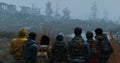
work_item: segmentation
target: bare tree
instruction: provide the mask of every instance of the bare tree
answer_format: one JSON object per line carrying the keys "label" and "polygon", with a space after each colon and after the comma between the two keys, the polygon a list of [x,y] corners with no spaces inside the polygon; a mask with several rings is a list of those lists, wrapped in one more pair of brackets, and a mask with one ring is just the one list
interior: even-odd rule
{"label": "bare tree", "polygon": [[91,11],[90,20],[95,21],[97,20],[97,10],[98,12],[97,8],[97,4],[95,0],[92,7],[91,6]]}
{"label": "bare tree", "polygon": [[55,17],[55,20],[59,20],[61,16],[58,11],[59,9],[57,3],[56,5],[56,9],[54,17]]}
{"label": "bare tree", "polygon": [[69,19],[70,17],[70,10],[66,7],[67,8],[63,9],[63,18],[65,19]]}
{"label": "bare tree", "polygon": [[46,3],[46,11],[45,9],[46,16],[51,17],[52,17],[52,13],[53,13],[51,6],[51,2],[47,2],[49,3]]}

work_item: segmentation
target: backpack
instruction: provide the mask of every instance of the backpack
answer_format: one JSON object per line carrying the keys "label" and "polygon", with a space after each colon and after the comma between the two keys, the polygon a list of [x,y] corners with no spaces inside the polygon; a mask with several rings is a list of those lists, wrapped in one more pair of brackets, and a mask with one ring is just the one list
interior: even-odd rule
{"label": "backpack", "polygon": [[64,61],[66,61],[67,57],[67,48],[65,47],[65,43],[60,42],[62,43],[60,43],[56,42],[53,47],[52,49],[52,53],[54,56],[53,55],[54,61],[54,63]]}
{"label": "backpack", "polygon": [[72,47],[71,46],[70,56],[73,57],[78,57],[86,55],[85,54],[84,46],[83,41],[83,39],[81,38],[77,38],[79,39],[73,39],[73,41],[71,45]]}
{"label": "backpack", "polygon": [[96,42],[94,41],[92,42],[90,42],[89,45],[90,49],[89,47],[90,51],[90,57],[97,57],[98,55],[98,46]]}
{"label": "backpack", "polygon": [[109,40],[106,38],[104,40],[103,38],[100,42],[100,49],[102,54],[111,54],[113,51],[113,49],[111,45]]}
{"label": "backpack", "polygon": [[47,52],[37,52],[37,63],[47,63],[48,61],[48,56]]}
{"label": "backpack", "polygon": [[35,42],[31,42],[30,44],[30,40],[29,40],[25,42],[23,49],[23,54],[25,59],[31,59],[33,54],[34,54],[31,48],[31,46],[36,45],[36,43]]}

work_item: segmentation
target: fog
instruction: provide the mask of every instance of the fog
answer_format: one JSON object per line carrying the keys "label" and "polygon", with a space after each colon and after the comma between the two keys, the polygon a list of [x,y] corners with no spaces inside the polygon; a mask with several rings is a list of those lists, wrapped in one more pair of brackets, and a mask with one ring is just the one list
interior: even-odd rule
{"label": "fog", "polygon": [[30,33],[30,31],[33,31],[38,32],[47,31],[50,33],[56,33],[61,31],[62,32],[69,34],[73,33],[74,28],[79,26],[80,27],[84,30],[82,31],[94,31],[97,27],[101,27],[106,32],[112,31],[115,32],[120,30],[119,19],[120,21],[119,12],[120,14],[120,9],[118,8],[119,4],[118,2],[120,2],[119,0],[33,0],[35,1],[31,0],[0,0],[0,31],[13,31],[17,32],[20,27],[26,27]]}
{"label": "fog", "polygon": [[[63,8],[68,7],[70,9],[72,18],[75,18],[84,19],[88,18],[91,12],[91,8],[94,2],[95,1],[96,1],[97,5],[98,12],[97,13],[99,18],[103,18],[106,11],[109,16],[108,17],[108,18],[113,20],[116,21],[117,21],[119,16],[120,16],[120,8],[118,8],[120,4],[119,5],[120,0],[4,0],[0,0],[0,2],[3,2],[16,5],[19,6],[27,6],[31,7],[33,3],[36,7],[41,8],[41,13],[45,14],[44,13],[45,9],[45,3],[47,3],[49,1],[52,3],[52,8],[54,12],[56,8],[56,4],[59,9],[58,11],[61,13],[62,13],[62,9],[65,9]],[[20,10],[19,7],[18,9]]]}
{"label": "fog", "polygon": [[116,39],[111,38],[111,43],[114,49],[114,53],[115,54],[111,55],[110,63],[112,60],[112,63],[118,63],[116,62],[113,61],[118,61],[120,50],[119,52],[120,36],[120,7],[119,9],[120,4],[120,0],[0,0],[0,63],[1,63],[1,61],[5,63],[13,63],[13,56],[9,54],[8,49],[9,51],[9,46],[11,42],[10,42],[13,37],[17,37],[18,32],[21,27],[25,27],[27,30],[27,36],[29,32],[33,32],[37,33],[37,37],[36,38],[37,42],[40,42],[40,37],[44,34],[48,35],[50,38],[50,45],[52,45],[55,39],[56,34],[58,34],[58,32],[62,32],[63,33],[65,37],[65,41],[67,42],[73,38],[74,36],[74,28],[77,27],[81,27],[82,29],[82,35],[81,35],[86,41],[86,31],[92,31],[95,37],[95,33],[94,30],[99,27],[100,28],[102,28],[104,33],[107,34],[107,35],[110,40],[109,33],[111,30],[113,33],[114,34],[110,34]]}

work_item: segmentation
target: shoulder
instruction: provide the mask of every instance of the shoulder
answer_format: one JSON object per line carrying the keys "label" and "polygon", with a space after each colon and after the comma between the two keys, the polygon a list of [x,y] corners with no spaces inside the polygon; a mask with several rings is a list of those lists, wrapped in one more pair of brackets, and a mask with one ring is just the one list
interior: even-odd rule
{"label": "shoulder", "polygon": [[27,41],[27,38],[19,38],[23,41]]}
{"label": "shoulder", "polygon": [[18,42],[18,38],[14,38],[11,40],[11,44],[15,44],[14,45]]}
{"label": "shoulder", "polygon": [[97,35],[96,38],[97,40],[101,40],[103,37],[103,35]]}
{"label": "shoulder", "polygon": [[27,41],[27,38],[14,38],[13,37],[12,42],[21,41]]}
{"label": "shoulder", "polygon": [[53,44],[59,46],[64,45],[66,44],[62,41],[57,41]]}
{"label": "shoulder", "polygon": [[14,41],[18,40],[18,38],[14,38],[13,37],[12,42],[16,42]]}
{"label": "shoulder", "polygon": [[105,34],[101,35],[105,38],[107,38],[107,34]]}
{"label": "shoulder", "polygon": [[38,47],[38,45],[34,43],[34,44],[31,45],[31,47]]}
{"label": "shoulder", "polygon": [[33,41],[32,45],[30,46],[33,47],[38,47],[37,43],[35,42],[37,41]]}

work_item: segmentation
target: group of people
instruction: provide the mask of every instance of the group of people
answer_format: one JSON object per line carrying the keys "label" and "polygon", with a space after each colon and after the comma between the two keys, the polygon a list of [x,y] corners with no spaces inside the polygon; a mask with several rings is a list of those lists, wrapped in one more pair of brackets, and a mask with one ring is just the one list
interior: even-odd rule
{"label": "group of people", "polygon": [[14,59],[14,63],[108,63],[108,60],[110,56],[113,52],[113,49],[108,38],[107,39],[107,35],[102,32],[104,31],[100,28],[96,28],[95,31],[95,35],[96,33],[95,39],[93,39],[94,35],[93,36],[93,32],[89,31],[86,32],[86,36],[87,40],[84,40],[81,35],[82,33],[82,28],[78,27],[77,26],[74,30],[74,34],[75,34],[74,38],[73,38],[68,42],[64,42],[64,34],[59,32],[54,43],[51,47],[50,42],[50,37],[46,36],[48,35],[44,35],[39,39],[41,39],[39,45],[37,41],[36,43],[36,38],[37,34],[34,32],[30,32],[27,37],[26,33],[26,29],[25,28],[21,28],[19,31],[19,37],[15,38],[13,38],[10,45],[10,49],[9,50],[11,55],[13,55]]}

